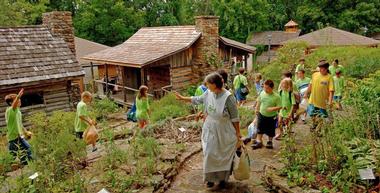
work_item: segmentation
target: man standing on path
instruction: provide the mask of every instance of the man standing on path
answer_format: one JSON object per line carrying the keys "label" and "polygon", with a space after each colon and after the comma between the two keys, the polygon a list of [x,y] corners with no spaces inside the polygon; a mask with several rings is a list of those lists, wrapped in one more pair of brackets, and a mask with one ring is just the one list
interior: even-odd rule
{"label": "man standing on path", "polygon": [[328,72],[329,65],[330,64],[323,60],[318,64],[319,72],[317,72],[312,75],[312,79],[306,92],[303,98],[307,98],[310,93],[309,105],[308,108],[308,113],[311,117],[320,116],[324,117],[328,117],[327,108],[329,106],[331,107],[334,94],[334,83],[333,78]]}
{"label": "man standing on path", "polygon": [[[238,103],[237,104],[238,106],[242,106],[245,103],[246,99],[246,94],[248,91],[248,83],[247,79],[244,75],[245,70],[244,68],[240,68],[239,71],[239,75],[237,75],[234,79],[233,83],[235,91],[235,95]],[[244,92],[244,89],[246,89],[246,92]]]}

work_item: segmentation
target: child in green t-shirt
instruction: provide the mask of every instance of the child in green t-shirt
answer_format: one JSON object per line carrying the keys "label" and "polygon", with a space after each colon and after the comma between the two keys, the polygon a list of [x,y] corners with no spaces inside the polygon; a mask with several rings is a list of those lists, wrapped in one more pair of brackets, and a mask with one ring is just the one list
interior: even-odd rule
{"label": "child in green t-shirt", "polygon": [[[288,129],[290,125],[292,120],[292,115],[293,109],[296,104],[295,97],[293,91],[293,83],[291,79],[290,78],[286,78],[281,81],[279,94],[281,98],[281,104],[282,108],[279,113],[279,117],[278,126],[279,126],[277,136],[276,134],[275,139],[279,139],[283,133],[283,129],[286,125]],[[288,132],[290,131],[285,131]]]}
{"label": "child in green t-shirt", "polygon": [[335,89],[334,96],[333,98],[337,105],[337,110],[342,110],[342,106],[341,103],[344,87],[345,87],[344,80],[343,76],[341,76],[342,72],[343,71],[339,70],[340,69],[336,70],[336,74],[333,78],[334,82],[334,87]]}
{"label": "child in green t-shirt", "polygon": [[20,110],[21,102],[20,98],[23,95],[24,89],[21,89],[18,94],[10,94],[5,97],[5,101],[8,105],[5,114],[5,118],[7,130],[8,147],[11,154],[15,157],[20,155],[20,160],[23,165],[27,165],[29,160],[33,159],[32,158],[31,148],[28,142],[23,137],[31,137],[32,133],[28,131],[23,127],[22,120],[22,114]]}
{"label": "child in green t-shirt", "polygon": [[144,85],[142,85],[141,87],[140,85],[139,91],[136,98],[136,117],[138,121],[139,125],[140,128],[142,129],[146,127],[148,123],[150,111],[148,99],[148,87]]}
{"label": "child in green t-shirt", "polygon": [[[87,109],[87,106],[91,104],[92,99],[92,95],[90,92],[86,91],[81,94],[81,101],[77,104],[77,108],[75,120],[74,122],[76,135],[77,138],[81,139],[83,138],[83,134],[87,128],[91,125],[96,125],[96,122],[89,117],[89,113]],[[93,151],[95,151],[97,150],[96,145],[97,144],[92,144],[93,146]]]}

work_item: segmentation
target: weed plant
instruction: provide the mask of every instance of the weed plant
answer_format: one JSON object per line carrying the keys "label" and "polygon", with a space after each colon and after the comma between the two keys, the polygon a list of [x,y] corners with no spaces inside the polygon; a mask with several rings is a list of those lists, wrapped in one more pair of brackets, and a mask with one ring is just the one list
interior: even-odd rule
{"label": "weed plant", "polygon": [[166,119],[180,117],[191,114],[192,110],[192,109],[191,105],[187,104],[186,104],[182,101],[176,100],[175,96],[173,94],[169,94],[158,100],[151,103],[150,107],[152,111],[150,118],[151,122],[153,123]]}

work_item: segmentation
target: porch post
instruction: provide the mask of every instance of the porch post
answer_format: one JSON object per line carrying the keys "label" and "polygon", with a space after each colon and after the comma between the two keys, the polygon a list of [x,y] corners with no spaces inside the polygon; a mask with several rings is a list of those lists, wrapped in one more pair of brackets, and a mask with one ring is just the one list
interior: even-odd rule
{"label": "porch post", "polygon": [[109,95],[109,90],[108,85],[109,81],[108,83],[109,79],[108,78],[108,64],[105,63],[105,75],[106,89],[106,94],[107,98]]}
{"label": "porch post", "polygon": [[141,76],[141,85],[145,85],[145,75],[144,68],[142,67],[140,68]]}
{"label": "porch post", "polygon": [[94,69],[93,62],[90,62],[91,72],[91,80],[92,92],[94,95],[95,91],[95,83],[94,78],[95,80],[94,75]]}
{"label": "porch post", "polygon": [[125,86],[127,85],[126,83],[127,79],[126,81],[125,67],[123,66],[121,67],[122,71],[122,84],[123,88],[122,86],[123,92],[123,97],[125,104],[127,101],[127,94]]}

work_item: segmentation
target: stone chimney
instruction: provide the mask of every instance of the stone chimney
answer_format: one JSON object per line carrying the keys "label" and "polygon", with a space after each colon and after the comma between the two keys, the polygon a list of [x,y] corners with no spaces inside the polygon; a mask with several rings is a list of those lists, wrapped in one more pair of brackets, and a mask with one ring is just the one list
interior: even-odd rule
{"label": "stone chimney", "polygon": [[70,49],[74,55],[76,54],[75,50],[74,35],[71,12],[65,11],[55,11],[51,12],[45,13],[43,15],[43,25],[48,27],[53,36],[63,38],[64,40],[68,45]]}
{"label": "stone chimney", "polygon": [[219,42],[219,16],[195,16],[195,27],[197,31],[202,33],[201,36],[196,45],[196,48],[194,60],[195,68],[193,69],[194,75],[198,78],[202,78],[206,75],[212,70],[208,62],[211,58],[219,58],[218,52]]}

